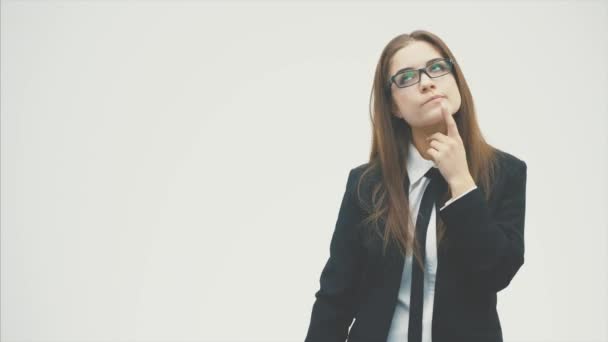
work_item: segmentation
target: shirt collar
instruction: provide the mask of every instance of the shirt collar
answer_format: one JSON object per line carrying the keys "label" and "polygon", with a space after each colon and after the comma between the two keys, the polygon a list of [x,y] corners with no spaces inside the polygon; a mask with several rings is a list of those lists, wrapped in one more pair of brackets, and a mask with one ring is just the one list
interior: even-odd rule
{"label": "shirt collar", "polygon": [[428,160],[424,159],[416,148],[414,144],[410,142],[408,146],[408,153],[406,165],[409,179],[411,186],[417,182],[422,178],[431,167],[436,167],[434,160]]}

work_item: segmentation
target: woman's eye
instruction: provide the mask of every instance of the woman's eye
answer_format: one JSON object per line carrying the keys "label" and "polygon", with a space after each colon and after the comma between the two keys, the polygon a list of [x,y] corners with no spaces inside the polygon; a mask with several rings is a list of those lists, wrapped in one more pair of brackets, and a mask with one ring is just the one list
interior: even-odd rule
{"label": "woman's eye", "polygon": [[408,80],[412,78],[413,78],[414,74],[413,72],[407,72],[402,75],[402,80]]}
{"label": "woman's eye", "polygon": [[439,63],[434,63],[436,64],[431,65],[431,71],[434,71],[443,70],[444,68],[443,64]]}

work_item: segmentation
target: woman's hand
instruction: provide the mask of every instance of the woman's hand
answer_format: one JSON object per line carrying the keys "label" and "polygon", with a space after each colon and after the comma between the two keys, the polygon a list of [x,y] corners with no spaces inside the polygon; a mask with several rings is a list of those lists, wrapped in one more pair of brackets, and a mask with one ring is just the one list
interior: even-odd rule
{"label": "woman's hand", "polygon": [[427,141],[431,147],[427,151],[439,169],[444,178],[450,187],[452,197],[456,197],[465,192],[476,184],[469,172],[464,146],[458,131],[456,123],[451,114],[449,114],[443,102],[441,105],[443,117],[446,123],[447,129],[447,135],[440,132],[435,133],[426,138]]}

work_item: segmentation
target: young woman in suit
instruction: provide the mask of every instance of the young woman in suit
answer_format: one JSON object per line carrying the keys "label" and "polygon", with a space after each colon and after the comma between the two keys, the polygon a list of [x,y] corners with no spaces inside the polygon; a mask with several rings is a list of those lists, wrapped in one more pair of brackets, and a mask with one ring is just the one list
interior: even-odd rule
{"label": "young woman in suit", "polygon": [[502,330],[496,308],[497,292],[507,287],[524,261],[524,223],[527,164],[513,155],[488,145],[481,134],[471,93],[455,57],[441,39],[428,31],[418,30],[393,38],[383,50],[376,68],[370,104],[373,127],[373,139],[369,161],[350,170],[344,194],[330,245],[330,255],[321,273],[320,288],[316,293],[306,340],[312,342],[335,341],[470,342],[502,341]]}

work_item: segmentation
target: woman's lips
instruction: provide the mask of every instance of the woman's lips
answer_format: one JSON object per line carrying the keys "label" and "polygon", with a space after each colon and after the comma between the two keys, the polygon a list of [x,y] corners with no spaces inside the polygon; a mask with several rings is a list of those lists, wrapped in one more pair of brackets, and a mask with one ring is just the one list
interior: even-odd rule
{"label": "woman's lips", "polygon": [[441,96],[439,97],[437,97],[431,100],[424,103],[423,105],[429,104],[437,102],[440,102],[437,100],[441,100],[445,98],[446,97]]}

